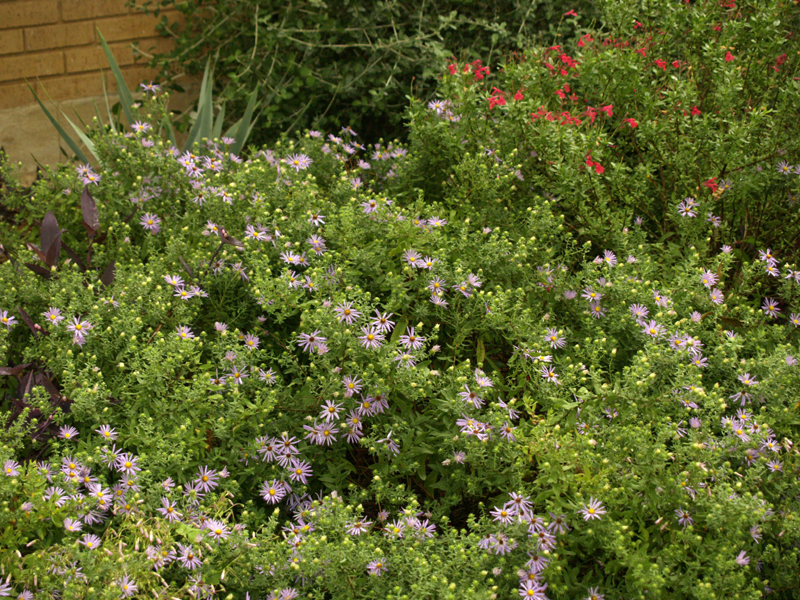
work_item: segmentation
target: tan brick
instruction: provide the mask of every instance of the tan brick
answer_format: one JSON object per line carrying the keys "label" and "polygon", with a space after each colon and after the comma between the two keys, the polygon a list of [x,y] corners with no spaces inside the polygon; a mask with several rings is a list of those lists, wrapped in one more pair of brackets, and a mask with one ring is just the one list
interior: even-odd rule
{"label": "tan brick", "polygon": [[[78,73],[103,69],[107,69],[109,65],[103,49],[100,45],[92,45],[94,46],[66,49],[65,52],[67,71],[69,73]],[[133,50],[129,43],[122,44],[109,44],[110,48],[115,59],[120,66],[128,65],[134,63]]]}
{"label": "tan brick", "polygon": [[135,42],[134,57],[139,57],[138,62],[148,61],[153,55],[167,52],[174,47],[174,42],[171,38],[157,37],[158,38],[141,39]]}
{"label": "tan brick", "polygon": [[160,20],[151,15],[136,14],[99,20],[96,23],[97,27],[107,42],[121,41],[126,40],[133,40],[152,37],[156,35],[156,26]]}
{"label": "tan brick", "polygon": [[134,9],[126,7],[126,0],[62,0],[62,15],[64,21],[86,20],[92,18],[130,14]]}
{"label": "tan brick", "polygon": [[[0,85],[0,110],[13,108],[19,106],[25,105],[35,101],[34,97],[25,83],[6,83]],[[35,86],[35,82],[30,83]]]}
{"label": "tan brick", "polygon": [[99,72],[91,72],[93,73],[64,75],[39,81],[39,88],[43,91],[36,90],[43,102],[49,100],[58,101],[70,99],[103,95],[103,75]]}
{"label": "tan brick", "polygon": [[26,51],[34,51],[55,48],[63,48],[88,45],[95,42],[95,33],[93,24],[89,22],[71,22],[73,23],[60,24],[31,28],[25,28],[24,33]]}
{"label": "tan brick", "polygon": [[53,23],[58,22],[59,18],[59,8],[57,0],[27,0],[0,4],[0,29],[14,29],[28,26]]}
{"label": "tan brick", "polygon": [[[140,83],[155,80],[158,74],[158,69],[150,68],[143,65],[132,65],[121,69],[123,76],[130,91],[134,94],[141,92]],[[109,93],[116,93],[117,89],[116,80],[110,71],[105,73],[106,79],[106,87]]]}
{"label": "tan brick", "polygon": [[22,31],[20,30],[7,30],[5,31],[0,31],[0,55],[18,53],[24,51]]}
{"label": "tan brick", "polygon": [[7,81],[20,80],[25,78],[32,79],[37,77],[64,73],[64,60],[62,51],[46,52],[46,53],[5,56],[0,56],[0,81]]}

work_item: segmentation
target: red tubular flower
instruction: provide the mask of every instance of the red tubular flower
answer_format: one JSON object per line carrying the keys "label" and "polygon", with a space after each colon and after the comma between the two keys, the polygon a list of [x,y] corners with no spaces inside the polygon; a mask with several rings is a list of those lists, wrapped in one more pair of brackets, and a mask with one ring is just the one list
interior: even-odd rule
{"label": "red tubular flower", "polygon": [[735,58],[731,53],[732,52],[728,51],[725,56],[724,59],[726,62],[730,62],[736,59]]}
{"label": "red tubular flower", "polygon": [[654,61],[654,64],[666,71],[666,61],[665,61],[661,59],[658,59]]}
{"label": "red tubular flower", "polygon": [[623,120],[632,128],[636,128],[638,125],[637,121],[633,118],[627,118]]}
{"label": "red tubular flower", "polygon": [[692,116],[697,116],[701,114],[701,112],[697,107],[696,105],[692,107],[691,112]]}
{"label": "red tubular flower", "polygon": [[572,16],[576,17],[578,16],[574,9],[571,9],[571,10],[565,13],[564,14],[565,18],[567,16]]}
{"label": "red tubular flower", "polygon": [[600,108],[600,111],[605,113],[608,117],[613,116],[613,115],[612,108],[613,110],[613,105],[608,105]]}
{"label": "red tubular flower", "polygon": [[519,101],[524,99],[524,97],[521,90],[518,90],[514,96],[514,100],[516,101]]}
{"label": "red tubular flower", "polygon": [[718,177],[713,177],[708,180],[702,183],[703,186],[708,188],[712,190],[712,193],[716,193],[718,189],[718,185],[714,182],[717,178]]}

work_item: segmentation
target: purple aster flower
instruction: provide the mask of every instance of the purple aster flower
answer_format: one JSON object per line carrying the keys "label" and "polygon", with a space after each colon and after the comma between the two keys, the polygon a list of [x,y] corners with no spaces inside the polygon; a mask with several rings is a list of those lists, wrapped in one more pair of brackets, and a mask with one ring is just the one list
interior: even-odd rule
{"label": "purple aster flower", "polygon": [[200,567],[202,563],[198,552],[190,545],[177,544],[178,547],[176,560],[185,568],[190,570],[194,570]]}
{"label": "purple aster flower", "polygon": [[509,441],[515,441],[516,439],[513,433],[516,429],[507,422],[506,421],[500,429],[500,433],[502,437]]}
{"label": "purple aster flower", "polygon": [[245,346],[250,350],[258,349],[260,341],[258,337],[252,334],[246,334],[244,337]]}
{"label": "purple aster flower", "polygon": [[273,480],[271,481],[265,481],[260,490],[260,494],[268,504],[275,504],[281,501],[286,494],[286,491],[281,481]]}
{"label": "purple aster flower", "polygon": [[358,518],[354,521],[346,524],[347,529],[346,530],[349,535],[354,536],[358,536],[362,533],[368,531],[373,522],[367,520],[362,518]]}
{"label": "purple aster flower", "polygon": [[643,320],[645,318],[649,315],[649,310],[644,306],[640,304],[634,304],[629,307],[631,314],[639,320]]}
{"label": "purple aster flower", "polygon": [[653,320],[650,320],[644,327],[642,333],[650,336],[656,338],[660,337],[663,333],[663,327]]}
{"label": "purple aster flower", "polygon": [[4,462],[3,473],[8,477],[15,477],[19,475],[19,471],[20,465],[16,461],[8,459]]}
{"label": "purple aster flower", "polygon": [[120,589],[123,597],[127,598],[132,596],[138,592],[138,588],[134,580],[131,579],[126,575],[120,579],[116,582]]}
{"label": "purple aster flower", "polygon": [[312,476],[313,470],[310,463],[296,459],[292,459],[291,467],[289,471],[289,477],[294,482],[300,482],[303,484],[307,483],[308,478]]}
{"label": "purple aster flower", "polygon": [[354,394],[362,392],[361,391],[363,383],[361,379],[356,376],[345,376],[343,379],[343,383],[345,390],[345,397],[352,397]]}
{"label": "purple aster flower", "polygon": [[565,347],[566,343],[565,338],[559,336],[557,328],[548,328],[545,336],[544,337],[545,341],[550,344],[551,348],[558,349]]}
{"label": "purple aster flower", "polygon": [[243,383],[243,379],[249,376],[246,372],[246,367],[240,368],[234,365],[232,371],[227,375],[226,379],[232,379],[235,384],[239,385]]}
{"label": "purple aster flower", "polygon": [[681,526],[686,527],[694,523],[690,513],[681,507],[679,507],[675,512],[678,522]]}
{"label": "purple aster flower", "polygon": [[148,123],[139,121],[135,121],[131,126],[133,131],[138,134],[145,133],[153,127]]}
{"label": "purple aster flower", "polygon": [[284,159],[283,162],[296,170],[296,172],[307,169],[311,165],[313,161],[311,158],[306,155],[302,154],[294,154]]}
{"label": "purple aster flower", "polygon": [[762,309],[766,315],[776,318],[781,311],[778,307],[778,302],[771,298],[765,298],[762,307]]}
{"label": "purple aster flower", "polygon": [[348,325],[352,325],[361,314],[360,312],[352,308],[352,302],[343,302],[338,304],[334,311],[336,313],[339,323],[344,322]]}
{"label": "purple aster flower", "polygon": [[170,502],[168,498],[162,496],[162,507],[155,509],[169,522],[175,522],[180,520],[182,516],[177,510],[174,502]]}
{"label": "purple aster flower", "polygon": [[596,519],[600,520],[605,513],[607,512],[600,501],[591,497],[589,505],[583,504],[583,508],[579,511],[583,516],[585,521]]}
{"label": "purple aster flower", "polygon": [[697,216],[696,208],[697,204],[693,198],[687,196],[678,206],[678,212],[681,216],[685,217],[689,217],[693,218]]}
{"label": "purple aster flower", "polygon": [[611,267],[615,267],[618,263],[616,255],[610,250],[605,250],[604,255],[601,261]]}
{"label": "purple aster flower", "polygon": [[736,564],[740,566],[745,566],[749,565],[750,559],[747,555],[745,551],[741,551],[738,555],[735,560]]}
{"label": "purple aster flower", "polygon": [[194,481],[200,491],[207,492],[213,491],[218,485],[218,481],[219,475],[217,471],[212,469],[207,466],[200,466],[198,476]]}
{"label": "purple aster flower", "polygon": [[451,287],[462,293],[463,297],[470,298],[472,294],[472,290],[467,282],[465,281]]}
{"label": "purple aster flower", "polygon": [[224,523],[218,520],[209,519],[205,523],[205,527],[209,532],[210,536],[216,541],[219,542],[228,538],[230,534],[230,531]]}
{"label": "purple aster flower", "polygon": [[488,387],[490,388],[494,386],[493,382],[484,372],[477,368],[476,368],[474,372],[474,377],[477,385],[482,388],[484,387]]}
{"label": "purple aster flower", "polygon": [[115,468],[119,471],[126,475],[134,475],[141,470],[138,464],[139,459],[138,457],[128,453],[121,453],[116,459]]}
{"label": "purple aster flower", "polygon": [[555,383],[556,385],[560,385],[560,381],[558,379],[559,376],[555,373],[554,367],[549,367],[545,365],[542,365],[541,370],[541,377],[547,381],[551,383]]}
{"label": "purple aster flower", "polygon": [[715,288],[710,292],[710,299],[714,304],[719,305],[724,302],[724,295],[719,289]]}
{"label": "purple aster flower", "polygon": [[145,213],[140,219],[140,223],[144,229],[148,230],[154,234],[158,233],[160,230],[161,219],[156,215],[149,213]]}
{"label": "purple aster flower", "polygon": [[702,282],[704,286],[708,288],[712,288],[718,281],[718,279],[716,275],[710,271],[703,271],[702,278]]}
{"label": "purple aster flower", "polygon": [[55,325],[58,325],[65,318],[61,315],[61,311],[57,308],[51,307],[42,314],[46,320],[48,322]]}
{"label": "purple aster flower", "polygon": [[400,336],[399,341],[407,350],[418,350],[422,348],[426,338],[422,336],[416,335],[414,327],[407,327],[407,334]]}
{"label": "purple aster flower", "polygon": [[393,431],[390,431],[386,438],[377,441],[377,443],[384,443],[390,453],[392,453],[396,455],[400,453],[400,449],[396,442],[392,439]]}
{"label": "purple aster flower", "polygon": [[58,437],[69,441],[77,437],[79,434],[78,430],[71,426],[63,426],[59,428]]}
{"label": "purple aster flower", "polygon": [[766,465],[769,471],[774,472],[782,471],[782,462],[781,462],[777,460],[771,460]]}
{"label": "purple aster flower", "polygon": [[397,366],[399,368],[403,367],[408,368],[412,367],[416,365],[416,357],[407,352],[399,352],[392,360],[398,363]]}
{"label": "purple aster flower", "polygon": [[512,512],[505,507],[495,507],[490,513],[492,516],[494,521],[497,521],[504,525],[508,525],[512,524],[515,520],[516,514]]}
{"label": "purple aster flower", "polygon": [[776,167],[778,172],[785,175],[789,175],[792,171],[793,167],[786,161],[780,161]]}
{"label": "purple aster flower", "polygon": [[363,209],[365,214],[368,214],[377,211],[377,201],[373,199],[369,200],[361,203]]}
{"label": "purple aster flower", "polygon": [[382,573],[388,570],[386,561],[383,559],[376,559],[367,564],[367,569],[368,573],[373,576],[380,577]]}
{"label": "purple aster flower", "polygon": [[606,316],[605,308],[601,307],[599,301],[593,301],[590,305],[590,313],[592,317],[598,319]]}
{"label": "purple aster flower", "polygon": [[484,400],[480,397],[465,384],[465,391],[459,392],[460,398],[464,401],[472,404],[476,408],[480,408],[484,404]]}
{"label": "purple aster flower", "polygon": [[65,518],[63,522],[64,529],[69,532],[79,532],[82,530],[83,524],[80,519]]}
{"label": "purple aster flower", "polygon": [[604,595],[600,594],[597,587],[588,588],[588,596],[584,600],[604,600]]}
{"label": "purple aster flower", "polygon": [[385,340],[385,336],[380,331],[380,330],[371,325],[370,327],[361,327],[363,335],[359,337],[361,344],[366,348],[373,350],[379,349]]}
{"label": "purple aster flower", "polygon": [[186,340],[190,340],[195,338],[195,336],[190,329],[186,326],[178,326],[176,329],[177,334],[181,339]]}
{"label": "purple aster flower", "polygon": [[566,515],[555,515],[553,512],[549,513],[552,520],[548,526],[548,530],[559,534],[563,534],[571,530],[566,523]]}
{"label": "purple aster flower", "polygon": [[93,534],[86,534],[78,543],[84,546],[90,550],[96,549],[100,547],[102,543],[100,538]]}

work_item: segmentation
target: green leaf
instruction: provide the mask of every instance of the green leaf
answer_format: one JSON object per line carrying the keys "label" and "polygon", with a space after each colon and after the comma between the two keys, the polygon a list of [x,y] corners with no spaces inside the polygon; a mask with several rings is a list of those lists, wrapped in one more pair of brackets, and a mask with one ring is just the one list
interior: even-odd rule
{"label": "green leaf", "polygon": [[485,356],[485,348],[483,340],[479,339],[477,343],[477,364],[480,365],[484,362]]}
{"label": "green leaf", "polygon": [[392,344],[396,343],[399,338],[405,331],[408,325],[408,319],[402,318],[397,324],[391,336],[390,341]]}
{"label": "green leaf", "polygon": [[120,98],[120,103],[131,126],[135,120],[133,116],[133,99],[126,82],[118,65],[110,49],[98,28],[97,32],[110,67],[117,83],[118,91]]}
{"label": "green leaf", "polygon": [[255,107],[258,88],[256,88],[251,94],[245,113],[238,123],[235,136],[235,141],[231,149],[232,153],[237,155],[241,152],[246,140],[249,136],[254,124],[251,120]]}
{"label": "green leaf", "polygon": [[80,161],[88,165],[90,162],[84,153],[80,149],[73,139],[68,135],[58,122],[43,104],[34,90],[29,84],[27,84],[35,98],[47,117],[57,130],[64,140]]}

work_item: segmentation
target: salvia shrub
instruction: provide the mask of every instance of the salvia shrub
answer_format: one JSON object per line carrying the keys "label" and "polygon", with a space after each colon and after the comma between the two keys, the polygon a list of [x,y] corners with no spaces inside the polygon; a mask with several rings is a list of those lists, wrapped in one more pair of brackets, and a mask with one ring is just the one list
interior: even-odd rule
{"label": "salvia shrub", "polygon": [[778,0],[744,8],[731,3],[607,5],[604,30],[589,33],[572,47],[535,48],[501,67],[444,62],[437,100],[409,107],[410,147],[395,142],[364,146],[355,130],[315,131],[237,156],[226,139],[206,140],[181,154],[158,136],[164,105],[158,95],[145,98],[132,133],[91,132],[100,163],[57,167],[27,191],[15,185],[9,165],[2,168],[9,233],[0,265],[0,345],[4,399],[0,489],[0,593],[23,598],[537,598],[794,598],[798,597],[800,369],[796,208],[798,147],[787,114],[797,103],[797,56],[783,20],[792,7]]}

